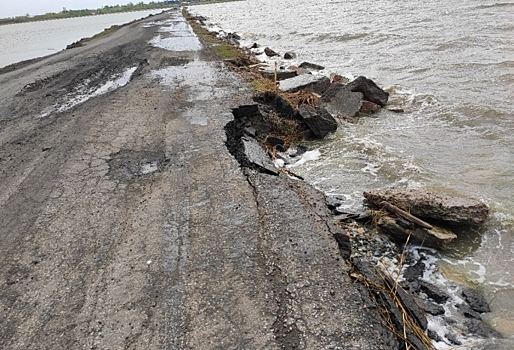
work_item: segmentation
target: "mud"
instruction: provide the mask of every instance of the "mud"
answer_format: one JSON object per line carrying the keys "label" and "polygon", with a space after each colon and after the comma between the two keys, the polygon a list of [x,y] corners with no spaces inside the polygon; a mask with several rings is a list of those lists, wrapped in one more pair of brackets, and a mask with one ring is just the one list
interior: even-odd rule
{"label": "mud", "polygon": [[[178,11],[134,23],[80,46],[0,72],[0,250],[0,348],[7,349],[294,349],[398,349],[399,342],[384,326],[366,291],[350,279],[344,233],[332,220],[322,193],[285,175],[271,176],[240,165],[226,147],[225,125],[234,119],[230,108],[251,103],[251,93],[243,82],[223,66],[208,48],[175,51],[151,45],[157,35],[180,38],[175,30],[162,30],[163,24],[185,28]],[[55,109],[86,90],[94,91],[133,67],[137,68],[126,85],[121,85],[64,109]]]}

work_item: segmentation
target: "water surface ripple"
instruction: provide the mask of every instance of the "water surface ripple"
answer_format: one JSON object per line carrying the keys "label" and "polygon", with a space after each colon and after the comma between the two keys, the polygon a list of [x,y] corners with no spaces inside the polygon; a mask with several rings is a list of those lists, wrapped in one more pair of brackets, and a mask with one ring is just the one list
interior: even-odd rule
{"label": "water surface ripple", "polygon": [[[247,0],[238,2],[194,6],[191,11],[208,17],[211,24],[242,35],[245,43],[257,42],[281,52],[292,51],[298,54],[297,62],[312,61],[326,66],[324,74],[337,73],[352,77],[366,75],[391,92],[390,105],[404,108],[405,114],[383,111],[375,117],[362,117],[354,124],[344,123],[331,139],[310,146],[319,150],[320,157],[294,166],[294,171],[328,193],[345,194],[349,206],[360,206],[363,190],[393,187],[406,187],[464,194],[482,199],[490,205],[492,212],[491,219],[477,232],[461,232],[459,241],[448,251],[439,255],[439,264],[446,277],[482,290],[492,305],[493,312],[484,316],[487,322],[508,339],[495,344],[499,348],[514,349],[514,103],[514,1],[471,0],[465,2],[453,0],[415,1],[379,1]],[[493,340],[487,340],[481,346],[491,346]]]}

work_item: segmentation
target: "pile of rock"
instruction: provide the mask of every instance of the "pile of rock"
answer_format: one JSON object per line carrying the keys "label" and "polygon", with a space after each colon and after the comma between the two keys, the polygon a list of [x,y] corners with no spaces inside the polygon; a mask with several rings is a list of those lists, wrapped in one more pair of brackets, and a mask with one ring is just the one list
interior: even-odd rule
{"label": "pile of rock", "polygon": [[443,195],[417,190],[389,189],[391,190],[383,190],[364,192],[364,196],[371,206],[384,208],[388,213],[381,212],[376,221],[378,228],[384,233],[388,234],[395,240],[401,242],[407,241],[436,249],[444,249],[458,237],[451,229],[451,225],[477,225],[483,223],[488,216],[489,210],[485,204],[477,200],[457,196]]}

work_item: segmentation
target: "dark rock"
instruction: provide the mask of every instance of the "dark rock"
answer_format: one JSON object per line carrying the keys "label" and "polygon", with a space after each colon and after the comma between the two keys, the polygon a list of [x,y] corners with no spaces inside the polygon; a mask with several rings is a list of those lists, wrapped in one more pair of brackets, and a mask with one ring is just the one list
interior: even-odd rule
{"label": "dark rock", "polygon": [[337,130],[338,124],[334,119],[325,109],[321,108],[315,108],[310,106],[306,104],[302,104],[298,109],[298,113],[311,130],[315,136],[319,138],[323,138],[329,134],[334,132]]}
{"label": "dark rock", "polygon": [[[288,79],[297,76],[297,72],[296,71],[287,69],[288,70],[277,70],[276,75],[277,73],[277,79],[278,81]],[[265,78],[270,80],[274,80],[275,78],[275,71],[272,69],[261,70],[261,75]]]}
{"label": "dark rock", "polygon": [[322,94],[328,89],[331,84],[329,78],[325,76],[316,76],[308,74],[304,75],[301,75],[288,79],[281,81],[279,87],[280,91],[291,92],[296,92],[301,90],[312,93]]}
{"label": "dark rock", "polygon": [[244,133],[247,135],[255,138],[257,136],[257,132],[255,128],[250,126],[246,127],[245,126]]}
{"label": "dark rock", "polygon": [[272,110],[284,118],[291,119],[294,117],[296,111],[295,110],[288,100],[287,100],[279,94],[266,92],[254,96],[253,99],[254,101],[267,106],[271,107]]}
{"label": "dark rock", "polygon": [[260,171],[273,175],[278,175],[279,172],[270,159],[267,155],[262,145],[258,141],[253,138],[247,138],[243,137],[242,141],[244,149],[244,153],[248,162],[256,166]]}
{"label": "dark rock", "polygon": [[260,47],[258,43],[253,43],[253,45],[249,48],[251,49],[255,49]]}
{"label": "dark rock", "polygon": [[269,57],[279,56],[280,55],[268,47],[267,46],[264,50],[264,53]]}
{"label": "dark rock", "polygon": [[386,110],[396,113],[403,113],[404,111],[404,109],[402,108],[389,108]]}
{"label": "dark rock", "polygon": [[236,33],[229,33],[228,32],[227,37],[232,38],[236,40],[241,40],[242,38],[241,36]]}
{"label": "dark rock", "polygon": [[470,288],[463,288],[461,293],[465,300],[471,308],[475,311],[479,313],[486,313],[491,311],[489,305],[482,294],[478,291],[474,289]]}
{"label": "dark rock", "polygon": [[396,223],[401,226],[405,228],[410,229],[414,228],[414,224],[411,222],[402,218],[398,217],[396,219]]}
{"label": "dark rock", "polygon": [[450,297],[447,293],[443,291],[439,288],[432,284],[422,280],[419,282],[421,290],[426,293],[428,297],[432,298],[435,302],[441,304],[447,301]]}
{"label": "dark rock", "polygon": [[431,229],[421,228],[422,227],[407,228],[397,223],[397,219],[387,216],[381,216],[378,221],[377,225],[380,231],[388,235],[399,243],[405,243],[408,238],[410,243],[422,244],[423,246],[442,250],[447,248],[458,236],[450,230],[435,226]]}
{"label": "dark rock", "polygon": [[369,101],[364,100],[362,101],[362,105],[360,111],[360,112],[364,114],[375,114],[379,112],[381,108],[380,105],[377,104]]}
{"label": "dark rock", "polygon": [[289,156],[293,158],[302,155],[308,151],[308,147],[303,145],[298,145],[296,149],[296,152],[289,155]]}
{"label": "dark rock", "polygon": [[237,47],[241,46],[240,45],[241,36],[235,33],[227,33],[224,39],[231,44]]}
{"label": "dark rock", "polygon": [[242,105],[236,108],[232,108],[232,112],[235,118],[238,119],[249,117],[259,114],[260,114],[259,107],[256,103],[252,105]]}
{"label": "dark rock", "polygon": [[450,341],[452,345],[454,345],[459,346],[463,344],[457,339],[457,334],[455,333],[449,333],[444,336],[446,337],[448,341]]}
{"label": "dark rock", "polygon": [[286,52],[284,55],[284,59],[292,59],[296,58],[296,54],[291,52]]}
{"label": "dark rock", "polygon": [[502,338],[502,336],[497,332],[491,329],[485,324],[480,320],[476,319],[469,319],[464,322],[464,326],[467,328],[470,333],[486,338]]}
{"label": "dark rock", "polygon": [[425,266],[422,262],[421,260],[416,263],[416,264],[409,266],[408,267],[404,269],[403,276],[407,281],[416,281],[420,279],[423,275],[425,270]]}
{"label": "dark rock", "polygon": [[363,93],[356,92],[352,92],[346,89],[344,85],[337,83],[332,85],[326,90],[318,101],[318,106],[326,108],[327,110],[332,116],[341,118],[348,117],[353,117],[361,110]]}
{"label": "dark rock", "polygon": [[428,313],[435,316],[442,315],[445,313],[445,309],[442,306],[428,300],[425,300],[420,298],[416,298],[416,300],[423,310]]}
{"label": "dark rock", "polygon": [[341,254],[342,258],[346,260],[350,258],[351,252],[351,248],[350,237],[346,233],[341,230],[337,230],[337,231],[333,233],[334,238],[338,244],[340,254]]}
{"label": "dark rock", "polygon": [[428,330],[427,334],[429,338],[437,342],[443,341],[442,340],[442,339],[438,334],[437,332],[430,330]]}
{"label": "dark rock", "polygon": [[488,207],[482,202],[472,199],[462,197],[443,195],[417,190],[389,189],[391,190],[380,190],[365,192],[364,197],[371,203],[378,206],[382,201],[386,201],[402,209],[407,211],[411,214],[423,218],[431,218],[437,220],[458,224],[479,224],[484,222],[488,215],[489,211]]}
{"label": "dark rock", "polygon": [[390,296],[380,291],[381,296],[384,306],[389,312],[396,329],[400,334],[406,333],[408,342],[413,345],[414,349],[423,350],[428,350],[428,349],[413,332],[409,327],[404,327],[403,318],[401,313],[395,303]]}
{"label": "dark rock", "polygon": [[272,136],[268,136],[266,139],[266,143],[267,143],[274,146],[278,145],[282,145],[284,144],[284,140],[280,138]]}
{"label": "dark rock", "polygon": [[330,195],[328,195],[325,197],[327,206],[330,210],[333,210],[340,206],[343,203],[344,199],[336,196]]}
{"label": "dark rock", "polygon": [[75,42],[71,44],[67,45],[66,50],[84,46],[83,40],[81,40],[76,42]]}
{"label": "dark rock", "polygon": [[340,207],[336,207],[333,211],[335,215],[337,215],[335,218],[339,220],[365,221],[369,221],[373,218],[373,214],[368,210],[350,210],[350,209],[339,206]]}
{"label": "dark rock", "polygon": [[472,318],[481,320],[481,317],[479,313],[473,310],[472,309],[469,305],[465,304],[459,304],[455,306],[463,316],[467,318]]}
{"label": "dark rock", "polygon": [[304,68],[297,67],[297,66],[292,65],[287,68],[287,69],[295,71],[298,74],[296,75],[313,74],[310,71]]}
{"label": "dark rock", "polygon": [[326,68],[320,65],[307,62],[303,62],[298,66],[301,68],[309,69],[314,70],[322,70]]}
{"label": "dark rock", "polygon": [[360,92],[364,95],[364,99],[371,102],[375,103],[383,107],[387,104],[389,93],[388,93],[380,88],[371,80],[363,76],[360,76],[353,81],[347,84],[346,87],[349,91]]}
{"label": "dark rock", "polygon": [[[401,301],[405,308],[422,329],[426,331],[428,323],[425,315],[422,309],[418,305],[412,295],[401,288],[397,288],[396,283],[389,277],[377,271],[377,269],[367,258],[354,258],[352,261],[353,266],[363,275],[378,286],[384,285],[387,290],[396,290],[396,295],[400,301]],[[397,308],[396,304],[394,308]],[[402,318],[398,319],[402,321]]]}
{"label": "dark rock", "polygon": [[397,296],[402,302],[405,307],[420,327],[424,330],[427,330],[428,322],[423,310],[419,307],[412,295],[408,293],[401,288],[397,288]]}

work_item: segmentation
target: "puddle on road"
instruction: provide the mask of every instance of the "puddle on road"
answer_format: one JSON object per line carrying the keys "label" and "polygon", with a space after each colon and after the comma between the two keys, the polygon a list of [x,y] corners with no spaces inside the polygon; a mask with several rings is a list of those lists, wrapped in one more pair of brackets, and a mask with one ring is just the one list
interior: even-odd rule
{"label": "puddle on road", "polygon": [[182,112],[183,118],[192,124],[204,126],[208,125],[210,115],[206,105],[211,104],[215,101],[223,98],[227,93],[227,89],[217,88],[216,85],[218,78],[212,63],[196,60],[181,66],[176,66],[155,70],[150,73],[150,77],[158,79],[160,83],[172,91],[187,88],[187,94],[186,101],[191,102],[193,106]]}
{"label": "puddle on road", "polygon": [[80,104],[85,102],[91,98],[105,94],[126,85],[130,80],[137,67],[127,68],[121,75],[115,75],[111,77],[111,79],[99,87],[91,87],[88,85],[92,82],[88,79],[85,80],[82,85],[76,88],[74,93],[70,93],[64,96],[64,102],[60,104],[55,104],[46,108],[38,115],[35,117],[40,118],[47,117],[53,113],[61,113],[70,109]]}
{"label": "puddle on road", "polygon": [[165,157],[164,152],[151,152],[127,150],[122,150],[119,152],[111,155],[111,159],[108,161],[109,165],[109,171],[108,175],[112,178],[123,181],[129,181],[137,177],[149,176],[163,171],[170,165],[171,161]]}
{"label": "puddle on road", "polygon": [[156,78],[161,82],[161,84],[175,88],[186,86],[193,87],[210,86],[214,85],[216,78],[212,64],[206,62],[195,60],[181,66],[174,66],[161,69],[155,70],[150,73],[151,77]]}

